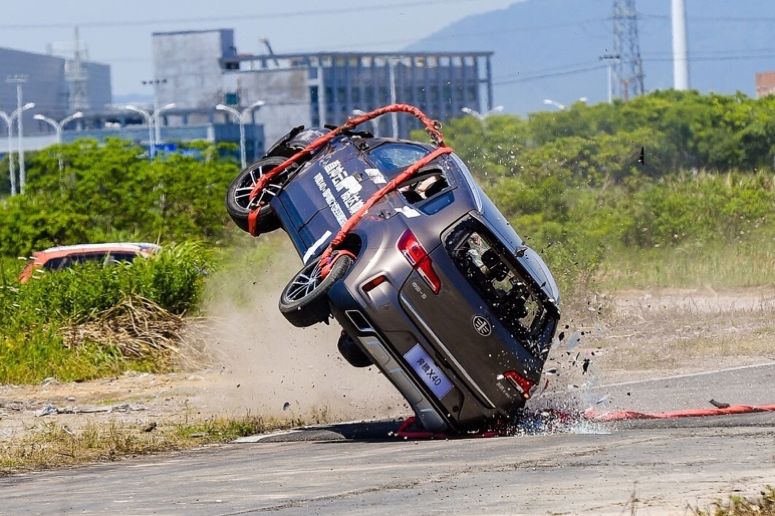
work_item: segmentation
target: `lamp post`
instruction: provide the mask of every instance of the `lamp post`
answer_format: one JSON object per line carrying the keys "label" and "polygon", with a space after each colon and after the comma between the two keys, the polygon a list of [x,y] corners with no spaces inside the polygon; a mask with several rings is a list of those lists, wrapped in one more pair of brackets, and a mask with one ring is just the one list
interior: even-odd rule
{"label": "lamp post", "polygon": [[157,144],[161,143],[161,130],[159,122],[159,118],[161,114],[165,111],[173,109],[176,107],[176,103],[169,103],[159,108],[155,108],[152,114],[155,130],[155,143]]}
{"label": "lamp post", "polygon": [[[27,110],[35,107],[35,103],[30,102],[13,111],[10,115],[4,112],[0,111],[0,116],[7,125],[8,133],[8,152],[11,195],[15,195],[17,192],[15,167],[13,159],[13,126],[14,120]],[[22,152],[21,141],[21,137],[19,140],[19,145],[20,156]]]}
{"label": "lamp post", "polygon": [[19,157],[19,176],[20,182],[19,186],[20,193],[24,193],[26,181],[25,156],[23,146],[23,119],[22,112],[35,106],[34,102],[22,105],[22,86],[27,80],[27,75],[17,74],[15,75],[9,75],[6,80],[7,83],[16,83],[17,109],[18,113],[17,128],[18,147]]}
{"label": "lamp post", "polygon": [[64,126],[74,120],[83,118],[83,112],[79,111],[64,118],[58,122],[53,119],[37,113],[33,118],[44,122],[50,125],[55,129],[57,142],[60,147],[58,153],[58,166],[60,173],[64,170],[61,146],[62,144],[62,133]]}
{"label": "lamp post", "polygon": [[[379,136],[379,125],[376,119],[370,119],[369,121],[372,126],[374,136],[377,137]],[[366,112],[362,110],[358,109],[354,109],[353,111],[352,109],[352,114],[357,116],[361,116],[366,114]]]}
{"label": "lamp post", "polygon": [[486,118],[494,114],[502,112],[504,110],[504,106],[498,105],[482,114],[476,110],[466,107],[461,108],[461,111],[466,114],[477,118],[480,122],[484,122]]}
{"label": "lamp post", "polygon": [[7,125],[7,130],[8,140],[7,138],[8,151],[7,151],[9,163],[10,193],[12,196],[16,194],[16,186],[15,167],[12,152],[13,154],[13,143],[12,130],[13,118],[4,112],[0,111],[0,116]]}
{"label": "lamp post", "polygon": [[557,108],[562,111],[566,109],[566,105],[563,104],[552,99],[546,98],[542,100],[544,104],[549,105],[555,106]]}
{"label": "lamp post", "polygon": [[243,169],[246,168],[247,164],[245,142],[245,129],[246,117],[254,110],[261,107],[266,103],[262,100],[259,100],[242,110],[241,112],[234,108],[221,104],[216,105],[216,110],[225,111],[237,119],[239,125],[240,137],[240,149],[241,165]]}
{"label": "lamp post", "polygon": [[141,114],[145,119],[148,127],[149,149],[149,159],[153,159],[155,152],[154,127],[153,120],[153,115],[149,112],[136,106],[132,105],[126,105],[125,108],[130,111],[132,111]]}

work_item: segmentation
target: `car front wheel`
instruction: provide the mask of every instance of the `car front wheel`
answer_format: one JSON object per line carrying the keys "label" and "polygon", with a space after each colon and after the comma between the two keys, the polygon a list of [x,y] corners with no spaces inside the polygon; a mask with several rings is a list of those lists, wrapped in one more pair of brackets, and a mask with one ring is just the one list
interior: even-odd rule
{"label": "car front wheel", "polygon": [[334,258],[334,262],[325,278],[321,273],[321,266],[318,259],[313,260],[302,268],[285,287],[280,297],[279,310],[292,325],[299,327],[307,327],[317,323],[326,321],[330,315],[327,293],[333,284],[344,276],[353,263],[353,259],[345,254]]}
{"label": "car front wheel", "polygon": [[[250,194],[259,178],[286,160],[281,157],[269,157],[257,161],[251,164],[239,173],[229,186],[226,197],[226,205],[227,211],[236,225],[244,231],[249,232],[248,216],[250,212]],[[259,206],[259,213],[257,219],[256,235],[273,231],[280,227],[280,222],[267,202]]]}

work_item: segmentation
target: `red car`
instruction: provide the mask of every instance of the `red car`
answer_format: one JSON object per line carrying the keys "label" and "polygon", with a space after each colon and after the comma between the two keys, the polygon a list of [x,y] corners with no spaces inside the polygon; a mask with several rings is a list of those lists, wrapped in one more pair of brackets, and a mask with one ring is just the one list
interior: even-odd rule
{"label": "red car", "polygon": [[77,264],[92,261],[103,262],[133,261],[137,256],[148,257],[156,253],[161,249],[158,245],[150,243],[102,243],[100,244],[83,244],[67,246],[58,246],[34,253],[20,274],[19,281],[24,284],[31,279],[35,270],[42,268],[46,270],[61,270]]}

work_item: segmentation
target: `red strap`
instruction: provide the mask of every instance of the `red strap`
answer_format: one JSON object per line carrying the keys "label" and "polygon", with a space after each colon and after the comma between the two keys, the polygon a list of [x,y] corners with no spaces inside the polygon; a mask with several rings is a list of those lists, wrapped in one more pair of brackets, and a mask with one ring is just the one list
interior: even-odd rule
{"label": "red strap", "polygon": [[248,217],[248,229],[249,233],[253,236],[257,236],[257,221],[259,214],[259,208],[257,207],[249,212]]}
{"label": "red strap", "polygon": [[417,107],[405,104],[391,104],[361,115],[349,118],[345,123],[313,141],[304,148],[262,176],[251,191],[250,197],[251,203],[273,178],[306,155],[312,153],[328,143],[336,137],[360,124],[388,113],[395,112],[403,112],[411,114],[420,120],[436,145],[440,147],[445,146],[439,123],[433,120],[426,115]]}
{"label": "red strap", "polygon": [[584,415],[586,419],[597,422],[604,422],[630,420],[655,419],[671,419],[691,417],[702,417],[728,415],[775,411],[775,404],[770,405],[752,406],[741,405],[731,406],[723,408],[707,409],[690,409],[652,413],[648,413],[633,411],[598,412],[592,409],[587,410]]}
{"label": "red strap", "polygon": [[435,150],[418,160],[376,192],[367,200],[361,208],[350,217],[331,241],[326,249],[321,256],[320,260],[323,266],[321,273],[324,277],[327,273],[327,269],[328,261],[335,247],[341,244],[344,240],[346,236],[357,224],[371,207],[380,200],[388,193],[397,188],[398,186],[438,157],[453,152],[451,148],[447,147],[442,147]]}

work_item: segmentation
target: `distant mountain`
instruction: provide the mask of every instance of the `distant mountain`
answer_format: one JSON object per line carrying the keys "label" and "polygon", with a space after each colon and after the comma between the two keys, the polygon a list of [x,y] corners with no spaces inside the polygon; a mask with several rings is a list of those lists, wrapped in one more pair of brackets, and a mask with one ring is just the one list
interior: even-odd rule
{"label": "distant mountain", "polygon": [[[607,70],[599,56],[611,52],[613,44],[612,0],[522,0],[504,9],[465,18],[411,45],[407,50],[425,51],[494,50],[493,73],[495,88],[495,104],[503,104],[509,112],[522,113],[549,109],[542,100],[548,98],[567,105],[582,97],[587,97],[592,103],[607,100]],[[687,0],[688,36],[691,87],[706,92],[732,93],[740,91],[752,96],[755,92],[755,75],[756,71],[775,70],[775,0]],[[672,87],[672,79],[670,0],[636,0],[639,17],[639,39],[647,91]]]}

